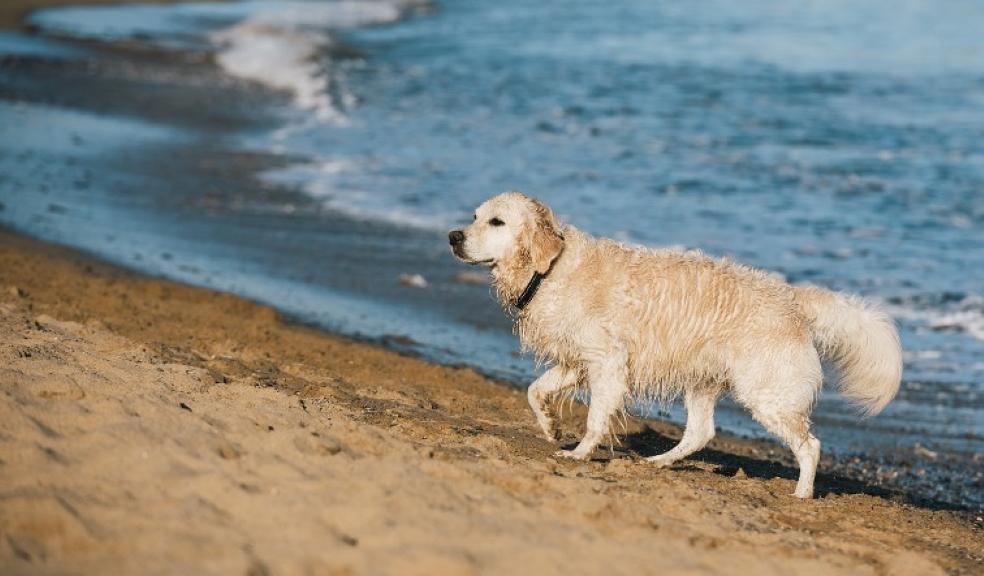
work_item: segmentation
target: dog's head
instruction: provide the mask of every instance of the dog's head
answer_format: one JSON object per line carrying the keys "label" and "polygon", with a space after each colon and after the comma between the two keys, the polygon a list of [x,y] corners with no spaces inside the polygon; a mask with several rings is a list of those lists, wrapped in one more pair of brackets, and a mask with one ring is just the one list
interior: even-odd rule
{"label": "dog's head", "polygon": [[505,278],[511,275],[522,276],[524,284],[534,271],[545,274],[562,250],[564,242],[560,225],[551,210],[541,202],[517,192],[508,192],[489,199],[476,209],[473,223],[463,229],[450,231],[449,236],[452,251],[456,257],[465,262],[490,266],[495,270],[496,275]]}

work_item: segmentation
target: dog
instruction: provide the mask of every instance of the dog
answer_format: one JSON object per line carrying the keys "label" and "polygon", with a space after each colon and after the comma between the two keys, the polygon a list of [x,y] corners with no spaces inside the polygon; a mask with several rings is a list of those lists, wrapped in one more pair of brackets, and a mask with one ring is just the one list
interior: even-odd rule
{"label": "dog", "polygon": [[810,414],[823,383],[822,359],[837,369],[839,389],[867,416],[877,414],[897,395],[902,373],[901,345],[893,320],[863,299],[811,286],[793,286],[777,275],[692,251],[630,247],[614,241],[596,238],[560,221],[544,203],[518,192],[507,192],[487,200],[474,212],[474,223],[448,234],[452,252],[462,262],[489,267],[496,298],[514,316],[514,329],[525,351],[530,351],[549,369],[528,387],[528,400],[542,433],[551,441],[559,440],[556,407],[559,396],[584,388],[590,395],[585,435],[574,449],[557,452],[558,456],[585,461],[610,433],[613,417],[623,414],[628,399],[668,402],[682,395],[687,413],[685,432],[675,448],[647,459],[659,467],[669,465],[702,449],[715,435],[714,410],[717,400],[726,392],[793,451],[800,470],[794,497],[812,498],[821,442],[811,432]]}

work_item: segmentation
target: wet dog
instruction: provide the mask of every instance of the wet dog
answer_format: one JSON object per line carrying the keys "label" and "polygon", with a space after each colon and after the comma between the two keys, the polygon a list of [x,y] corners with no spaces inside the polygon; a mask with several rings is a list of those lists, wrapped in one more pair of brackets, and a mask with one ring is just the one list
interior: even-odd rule
{"label": "wet dog", "polygon": [[515,329],[523,345],[550,368],[528,388],[528,400],[541,429],[550,440],[557,440],[556,403],[559,396],[583,385],[590,394],[586,433],[575,449],[557,453],[572,459],[586,460],[609,433],[613,417],[624,410],[628,398],[668,402],[682,395],[687,412],[686,429],[677,447],[648,460],[664,467],[703,448],[715,434],[713,415],[716,402],[726,392],[751,412],[752,416],[792,450],[801,469],[794,496],[811,498],[821,444],[811,432],[810,413],[823,384],[822,360],[831,361],[838,373],[838,388],[867,415],[877,414],[896,396],[903,366],[898,334],[890,318],[862,299],[811,286],[792,286],[778,276],[693,251],[657,250],[629,247],[611,240],[597,239],[559,221],[545,204],[514,191],[487,200],[476,210],[473,224],[448,234],[454,255],[464,262],[489,266],[499,303],[515,314]]}

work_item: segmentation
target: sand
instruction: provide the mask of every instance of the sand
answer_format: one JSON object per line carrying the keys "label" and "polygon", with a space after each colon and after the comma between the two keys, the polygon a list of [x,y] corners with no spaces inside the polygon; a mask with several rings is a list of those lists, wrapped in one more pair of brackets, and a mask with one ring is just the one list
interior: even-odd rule
{"label": "sand", "polygon": [[[664,450],[680,432],[673,426],[632,424],[629,448],[587,463],[560,462],[550,456],[556,448],[538,437],[523,393],[462,368],[444,367],[287,323],[271,309],[215,292],[139,277],[69,251],[7,234],[0,238],[0,574],[120,573],[273,574],[514,574],[539,573],[974,574],[984,569],[984,539],[974,515],[921,508],[849,489],[828,491],[819,499],[804,502],[790,497],[796,471],[770,461],[772,445],[723,437],[700,456],[663,471],[640,462],[637,448]],[[565,419],[565,442],[576,440],[578,417]]]}

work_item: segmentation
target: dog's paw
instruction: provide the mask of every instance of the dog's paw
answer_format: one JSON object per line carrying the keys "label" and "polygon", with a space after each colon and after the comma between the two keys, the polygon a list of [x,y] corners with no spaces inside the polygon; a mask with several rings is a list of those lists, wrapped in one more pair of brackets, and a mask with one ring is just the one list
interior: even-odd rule
{"label": "dog's paw", "polygon": [[664,455],[657,455],[645,459],[645,462],[654,467],[659,468],[663,468],[671,466],[676,460],[664,457]]}
{"label": "dog's paw", "polygon": [[541,437],[545,438],[548,442],[555,442],[560,440],[561,434],[559,427],[557,427],[553,418],[545,417],[538,417],[537,422],[539,428],[541,432]]}
{"label": "dog's paw", "polygon": [[587,459],[587,455],[579,453],[577,450],[561,450],[554,453],[554,457],[559,458],[567,459],[576,460],[582,461]]}
{"label": "dog's paw", "polygon": [[558,442],[561,438],[561,432],[559,429],[551,427],[552,428],[543,428],[541,431],[541,437],[545,439],[549,442],[554,443]]}

